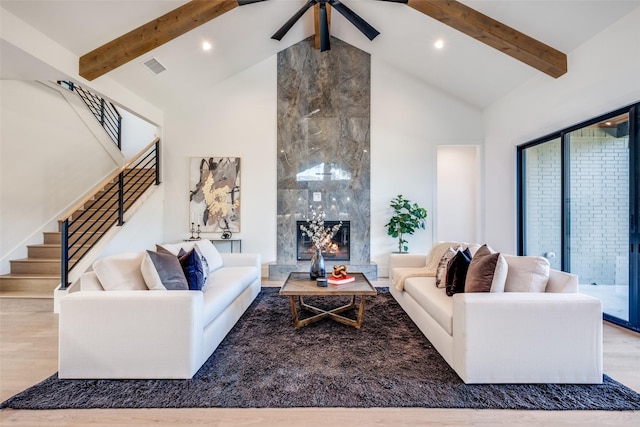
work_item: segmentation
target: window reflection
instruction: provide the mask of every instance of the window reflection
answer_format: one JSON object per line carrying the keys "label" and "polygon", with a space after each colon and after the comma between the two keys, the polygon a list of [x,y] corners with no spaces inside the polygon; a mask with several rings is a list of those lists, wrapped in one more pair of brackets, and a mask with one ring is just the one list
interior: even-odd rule
{"label": "window reflection", "polygon": [[326,179],[333,181],[338,181],[351,180],[351,173],[337,166],[336,164],[323,162],[296,174],[296,181],[300,182],[307,181],[322,181]]}

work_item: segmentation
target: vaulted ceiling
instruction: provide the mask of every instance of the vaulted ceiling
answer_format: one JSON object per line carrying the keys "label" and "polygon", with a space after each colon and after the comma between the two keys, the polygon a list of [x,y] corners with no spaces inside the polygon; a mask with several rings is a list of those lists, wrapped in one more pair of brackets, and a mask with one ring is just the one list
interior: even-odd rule
{"label": "vaulted ceiling", "polygon": [[[552,79],[534,68],[402,3],[371,0],[343,0],[345,4],[382,33],[371,41],[337,12],[331,15],[331,35],[371,53],[375,60],[386,61],[414,78],[434,86],[478,108],[484,108],[534,76],[540,75]],[[305,14],[280,42],[269,38],[308,0],[269,0],[232,9],[184,34],[108,72],[108,76],[163,109],[186,102],[205,87],[209,87],[264,60],[314,33],[314,18],[312,13]],[[79,57],[187,3],[183,0],[1,0],[0,5]],[[571,73],[571,51],[640,5],[639,0],[460,0],[464,4],[569,56],[569,73]],[[152,57],[156,58],[167,70],[157,75],[152,74],[140,63]],[[2,54],[2,76],[16,78],[11,66],[12,57]],[[213,49],[205,53],[200,46],[205,39],[213,43]],[[445,46],[440,51],[432,45],[438,38],[444,40]],[[595,53],[606,57],[606,52]]]}

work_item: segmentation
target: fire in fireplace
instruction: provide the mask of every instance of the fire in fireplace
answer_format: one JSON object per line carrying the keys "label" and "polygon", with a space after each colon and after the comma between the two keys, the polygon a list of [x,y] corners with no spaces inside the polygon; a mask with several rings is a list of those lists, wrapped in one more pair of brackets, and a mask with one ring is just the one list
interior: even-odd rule
{"label": "fire in fireplace", "polygon": [[[350,221],[342,221],[342,225],[332,240],[332,243],[329,248],[322,252],[326,261],[350,261]],[[301,231],[300,225],[307,225],[306,221],[297,221],[296,226],[297,231],[296,235],[297,247],[297,260],[302,261],[310,260],[314,252],[311,240],[306,234]],[[330,221],[324,220],[325,227],[328,228],[340,223],[340,221]]]}

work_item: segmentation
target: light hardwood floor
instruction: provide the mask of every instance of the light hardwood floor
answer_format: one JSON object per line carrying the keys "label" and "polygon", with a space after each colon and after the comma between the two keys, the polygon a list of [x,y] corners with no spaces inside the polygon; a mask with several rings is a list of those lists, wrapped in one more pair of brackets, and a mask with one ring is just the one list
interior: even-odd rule
{"label": "light hardwood floor", "polygon": [[[76,410],[34,411],[5,410],[0,412],[0,426],[90,426],[166,425],[249,426],[402,426],[439,425],[455,426],[488,425],[553,426],[557,425],[594,426],[640,426],[640,412],[594,411],[533,411],[377,408],[371,409],[343,409],[300,408],[296,409],[190,409]],[[57,369],[57,315],[51,312],[52,302],[46,300],[0,299],[0,397],[1,401],[55,373]],[[604,370],[609,376],[640,392],[640,335],[605,323],[604,330]],[[375,285],[386,285],[382,280]]]}

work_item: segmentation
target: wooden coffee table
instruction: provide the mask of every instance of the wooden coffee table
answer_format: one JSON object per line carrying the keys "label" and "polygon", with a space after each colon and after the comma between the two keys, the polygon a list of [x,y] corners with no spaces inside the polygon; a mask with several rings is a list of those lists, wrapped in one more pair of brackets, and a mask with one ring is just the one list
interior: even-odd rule
{"label": "wooden coffee table", "polygon": [[[378,293],[363,273],[348,273],[354,276],[356,281],[336,286],[330,284],[326,287],[318,287],[315,280],[311,280],[308,272],[291,272],[280,291],[280,295],[289,296],[294,323],[296,329],[327,318],[359,329],[362,324],[366,296],[374,296]],[[330,310],[326,310],[304,303],[304,296],[351,296],[351,303]],[[358,313],[355,321],[339,314],[356,307],[356,296],[360,297]],[[296,303],[297,296],[300,307],[316,314],[316,315],[300,320]]]}

